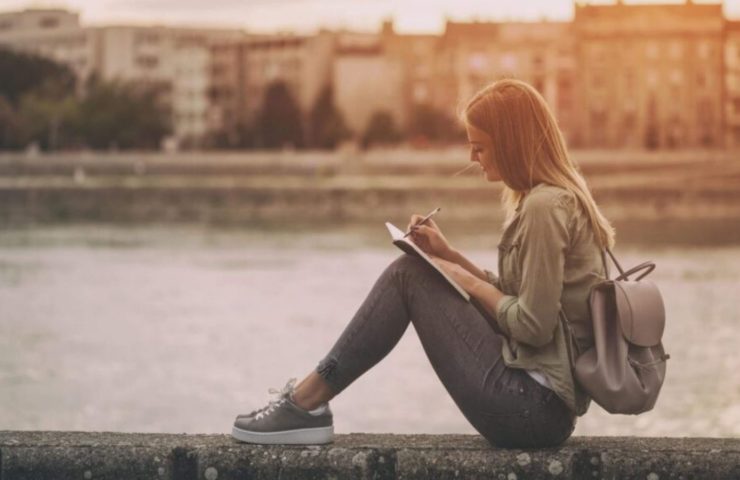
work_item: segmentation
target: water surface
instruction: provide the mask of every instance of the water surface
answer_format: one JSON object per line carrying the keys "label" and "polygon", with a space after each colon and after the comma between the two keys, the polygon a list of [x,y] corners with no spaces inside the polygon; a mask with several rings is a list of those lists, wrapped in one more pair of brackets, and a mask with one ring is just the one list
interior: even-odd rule
{"label": "water surface", "polygon": [[[269,388],[281,388],[290,377],[303,378],[329,350],[385,266],[401,253],[388,243],[384,229],[333,229],[317,232],[206,229],[194,227],[154,227],[72,226],[2,230],[0,234],[0,420],[3,429],[102,430],[133,432],[228,433],[235,415],[264,405],[270,397]],[[668,322],[664,343],[670,355],[667,380],[655,410],[639,416],[610,416],[595,404],[577,424],[576,435],[700,436],[740,436],[740,366],[737,298],[740,293],[740,246],[624,246],[617,247],[616,254],[625,267],[653,259],[659,267],[650,275],[664,293]],[[475,433],[435,376],[411,324],[393,352],[332,401],[336,432]],[[497,235],[449,235],[480,266],[495,269]]]}

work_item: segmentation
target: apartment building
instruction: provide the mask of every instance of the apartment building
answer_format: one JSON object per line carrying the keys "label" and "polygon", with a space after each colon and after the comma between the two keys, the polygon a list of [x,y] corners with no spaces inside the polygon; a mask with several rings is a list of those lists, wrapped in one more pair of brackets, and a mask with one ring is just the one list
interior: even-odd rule
{"label": "apartment building", "polygon": [[571,24],[564,22],[482,22],[464,23],[448,21],[440,42],[437,67],[438,83],[436,99],[439,108],[453,108],[459,112],[468,99],[484,86],[497,79],[506,78],[516,78],[530,83],[540,92],[551,107],[569,143],[578,142],[575,81],[577,69],[575,58],[575,41]]}
{"label": "apartment building", "polygon": [[33,53],[51,59],[69,66],[79,78],[83,79],[88,77],[95,69],[99,53],[95,40],[94,32],[81,26],[78,13],[60,9],[29,9],[23,11],[0,13],[0,44],[12,49],[29,53]]}
{"label": "apartment building", "polygon": [[385,21],[378,33],[321,30],[312,36],[281,33],[257,35],[231,30],[152,26],[81,27],[77,13],[56,9],[34,9],[0,14],[0,44],[43,55],[69,65],[82,79],[95,72],[105,79],[122,79],[159,85],[165,102],[171,105],[177,139],[195,143],[209,131],[220,131],[238,143],[237,136],[255,122],[267,90],[274,81],[284,82],[304,113],[310,112],[323,89],[332,86],[335,105],[356,135],[364,132],[373,113],[387,111],[401,128],[408,128],[416,108],[426,105],[453,118],[476,90],[498,78],[511,77],[523,79],[540,91],[552,109],[571,148],[708,148],[740,145],[740,21],[725,20],[721,3],[626,4],[620,0],[612,4],[576,2],[573,22],[447,22],[441,35],[412,35],[395,33],[392,21]]}
{"label": "apartment building", "polygon": [[249,34],[237,41],[216,42],[210,47],[212,66],[210,74],[212,109],[210,117],[212,128],[235,138],[238,134],[237,130],[245,128],[254,123],[262,107],[266,91],[275,81],[284,83],[302,111],[309,112],[324,88],[328,87],[331,81],[334,44],[334,34],[328,31],[321,31],[315,35],[271,34],[267,35]]}
{"label": "apartment building", "polygon": [[194,144],[207,132],[209,105],[208,92],[210,76],[210,44],[224,39],[241,37],[242,33],[238,30],[151,26],[115,26],[85,27],[80,25],[79,14],[61,9],[30,9],[22,11],[0,14],[0,44],[22,51],[38,54],[69,66],[81,80],[80,87],[91,73],[95,73],[105,80],[120,80],[155,86],[160,93],[159,100],[171,109],[175,138],[180,142]]}
{"label": "apartment building", "polygon": [[584,147],[670,148],[717,147],[723,145],[723,37],[724,21],[721,4],[696,4],[692,3],[660,5],[648,4],[625,4],[621,1],[608,5],[576,5],[574,24],[578,48],[578,100],[582,109],[580,123]]}
{"label": "apartment building", "polygon": [[[399,34],[395,32],[392,20],[384,20],[379,36],[380,46],[384,54],[392,63],[402,78],[395,78],[396,86],[401,99],[393,99],[395,108],[399,110],[396,114],[400,125],[405,128],[409,128],[415,110],[422,106],[431,107],[451,116],[451,104],[447,104],[440,110],[439,105],[439,98],[441,94],[439,85],[438,58],[440,39],[439,35],[423,34]],[[395,79],[392,75],[389,80]]]}
{"label": "apartment building", "polygon": [[740,148],[740,21],[727,21],[726,27],[724,59],[725,69],[725,114],[726,128],[725,145],[730,148]]}
{"label": "apartment building", "polygon": [[93,28],[100,53],[96,68],[102,79],[110,80],[117,79],[158,86],[162,94],[161,100],[171,108],[175,137],[184,144],[197,145],[208,131],[210,108],[209,92],[211,75],[211,44],[240,37],[242,32],[231,30],[159,27],[155,26],[106,26]]}
{"label": "apartment building", "polygon": [[380,36],[374,33],[360,33],[342,32],[337,34],[332,80],[334,91],[334,102],[351,131],[360,136],[365,132],[373,115],[381,112],[389,114],[398,128],[405,125],[407,112],[404,106],[403,86],[404,78],[404,65],[399,59],[389,55],[384,49]]}

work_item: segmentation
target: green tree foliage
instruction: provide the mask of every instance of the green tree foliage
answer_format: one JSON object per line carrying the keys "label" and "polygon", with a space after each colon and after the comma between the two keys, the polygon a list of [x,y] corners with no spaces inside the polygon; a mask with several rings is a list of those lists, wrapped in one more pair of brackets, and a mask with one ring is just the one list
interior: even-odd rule
{"label": "green tree foliage", "polygon": [[371,116],[361,141],[362,148],[366,148],[380,144],[394,144],[399,142],[403,138],[397,127],[392,115],[386,111],[377,111]]}
{"label": "green tree foliage", "polygon": [[23,146],[23,140],[26,136],[23,123],[21,117],[16,113],[9,101],[0,95],[0,149],[17,149]]}
{"label": "green tree foliage", "polygon": [[302,116],[300,109],[285,83],[280,80],[272,83],[267,87],[263,101],[262,108],[258,115],[257,128],[261,142],[259,146],[272,149],[277,148],[282,148],[288,145],[299,148],[303,146],[303,139]]}
{"label": "green tree foliage", "polygon": [[138,148],[157,149],[163,137],[171,131],[169,110],[158,101],[161,96],[156,87],[114,82],[110,83],[102,82],[93,76],[87,83],[85,96],[81,97],[76,94],[76,79],[70,69],[43,58],[6,50],[0,50],[0,72],[10,72],[0,75],[0,149],[21,149],[31,142],[35,142],[43,149],[77,148],[84,146],[95,148]]}
{"label": "green tree foliage", "polygon": [[429,105],[421,104],[415,106],[412,112],[412,116],[409,128],[409,135],[424,142],[439,143],[457,142],[464,138],[464,131],[460,125],[449,115]]}
{"label": "green tree foliage", "polygon": [[51,96],[57,98],[65,96],[73,92],[75,87],[76,79],[72,70],[66,66],[36,55],[21,53],[6,49],[0,48],[0,77],[0,93],[14,108],[18,106],[23,95],[33,91],[43,91],[45,96]]}
{"label": "green tree foliage", "polygon": [[47,95],[40,90],[25,94],[21,99],[18,114],[23,125],[22,136],[19,140],[24,143],[35,140],[43,150],[51,150],[73,146],[77,144],[80,133],[77,129],[78,107],[77,99],[71,94],[58,98],[54,96]]}
{"label": "green tree foliage", "polygon": [[170,117],[166,107],[160,104],[157,86],[139,86],[131,83],[115,82],[101,82],[94,80],[89,83],[87,94],[78,107],[78,129],[87,145],[95,149],[108,149],[112,148],[125,149],[135,148],[158,149],[163,137],[172,131]]}
{"label": "green tree foliage", "polygon": [[352,133],[348,128],[341,114],[334,105],[333,100],[333,94],[331,86],[328,86],[323,89],[311,111],[309,117],[310,145],[315,148],[326,149],[334,149],[341,141],[350,137]]}

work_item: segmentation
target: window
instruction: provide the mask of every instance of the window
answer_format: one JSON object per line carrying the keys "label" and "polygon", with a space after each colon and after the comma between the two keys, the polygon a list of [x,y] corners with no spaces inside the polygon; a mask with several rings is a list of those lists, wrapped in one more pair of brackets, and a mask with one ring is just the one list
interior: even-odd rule
{"label": "window", "polygon": [[671,72],[670,76],[670,80],[671,84],[675,85],[679,85],[682,83],[683,79],[683,73],[680,69],[675,69]]}
{"label": "window", "polygon": [[475,72],[480,72],[488,67],[488,60],[484,53],[479,52],[471,54],[468,58],[468,68]]}
{"label": "window", "polygon": [[591,83],[593,88],[596,89],[600,89],[604,87],[604,77],[602,74],[598,72],[594,72],[592,76]]}
{"label": "window", "polygon": [[42,28],[46,29],[55,28],[60,25],[59,24],[59,19],[54,17],[42,17],[39,22],[39,26]]}
{"label": "window", "polygon": [[509,52],[505,53],[501,56],[500,63],[502,69],[508,72],[512,72],[516,70],[517,66],[517,58],[515,54]]}
{"label": "window", "polygon": [[647,78],[646,78],[648,86],[652,89],[653,89],[657,87],[659,82],[659,75],[657,71],[655,70],[649,70],[647,73]]}
{"label": "window", "polygon": [[534,69],[540,69],[544,67],[544,60],[541,54],[535,54],[532,58],[532,64]]}
{"label": "window", "polygon": [[139,67],[147,69],[152,69],[156,68],[159,64],[159,59],[153,56],[140,56],[136,58],[136,63]]}
{"label": "window", "polygon": [[427,86],[421,83],[417,83],[413,89],[413,93],[414,101],[418,103],[424,103],[428,98],[429,94]]}
{"label": "window", "polygon": [[683,46],[681,42],[682,41],[676,41],[672,42],[670,48],[670,55],[672,59],[680,59],[683,53]]}
{"label": "window", "polygon": [[593,127],[598,128],[603,128],[606,126],[608,119],[607,112],[604,110],[591,110],[591,123]]}
{"label": "window", "polygon": [[624,81],[625,89],[628,94],[632,94],[636,89],[635,74],[633,70],[625,70],[624,75]]}
{"label": "window", "polygon": [[701,71],[697,73],[696,82],[698,87],[703,88],[707,86],[708,82],[706,73]]}
{"label": "window", "polygon": [[698,45],[697,47],[698,51],[698,55],[700,58],[705,59],[709,58],[709,57],[711,53],[711,44],[707,41],[701,41]]}
{"label": "window", "polygon": [[712,106],[710,100],[706,98],[700,100],[697,109],[697,114],[698,122],[700,126],[707,126],[712,123],[713,119],[713,115]]}
{"label": "window", "polygon": [[646,46],[646,56],[651,59],[655,59],[658,57],[659,53],[659,46],[657,42],[655,41],[650,41]]}

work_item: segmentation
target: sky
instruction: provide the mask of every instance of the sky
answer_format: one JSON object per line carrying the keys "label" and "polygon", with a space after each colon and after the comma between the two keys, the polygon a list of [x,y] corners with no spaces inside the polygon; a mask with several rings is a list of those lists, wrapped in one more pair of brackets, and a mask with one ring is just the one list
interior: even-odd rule
{"label": "sky", "polygon": [[[260,32],[288,31],[311,32],[321,27],[376,31],[384,18],[393,17],[396,30],[403,33],[438,33],[443,30],[445,19],[469,21],[474,19],[483,20],[569,20],[573,14],[573,0],[308,0],[0,0],[0,12],[35,7],[61,7],[79,12],[84,25],[119,23],[188,25],[243,28],[249,31]],[[740,0],[724,0],[725,15],[730,18],[740,18]],[[625,3],[681,3],[676,0],[625,0]],[[695,0],[699,3],[720,3],[716,0]],[[590,3],[611,3],[604,0],[597,0]]]}

